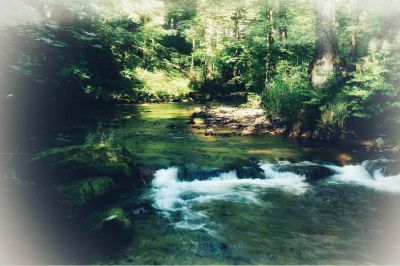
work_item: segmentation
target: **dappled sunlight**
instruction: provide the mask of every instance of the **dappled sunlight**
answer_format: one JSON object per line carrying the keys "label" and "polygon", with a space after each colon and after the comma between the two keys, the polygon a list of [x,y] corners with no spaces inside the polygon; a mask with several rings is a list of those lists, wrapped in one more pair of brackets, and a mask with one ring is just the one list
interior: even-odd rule
{"label": "dappled sunlight", "polygon": [[396,264],[400,262],[399,230],[400,182],[400,45],[399,0],[79,0],[0,0],[0,226],[0,264],[201,265],[311,265]]}

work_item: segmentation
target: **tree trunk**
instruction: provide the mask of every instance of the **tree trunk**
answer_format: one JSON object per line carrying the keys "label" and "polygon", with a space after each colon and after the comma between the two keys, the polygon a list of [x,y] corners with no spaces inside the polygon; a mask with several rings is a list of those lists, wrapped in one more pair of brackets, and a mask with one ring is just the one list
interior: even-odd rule
{"label": "tree trunk", "polygon": [[287,17],[287,11],[288,7],[287,6],[287,2],[284,0],[280,2],[279,7],[279,18],[280,22],[279,29],[279,34],[281,46],[282,49],[280,50],[286,51],[287,49],[287,27],[286,23]]}
{"label": "tree trunk", "polygon": [[275,41],[274,36],[274,20],[273,11],[274,13],[272,0],[267,0],[267,18],[268,22],[267,43],[267,51],[266,64],[265,89],[269,89],[270,85],[270,81],[272,77],[274,65],[274,45]]}
{"label": "tree trunk", "polygon": [[194,76],[194,56],[196,45],[196,41],[194,36],[192,39],[192,48],[191,61],[191,65],[190,74],[193,79]]}
{"label": "tree trunk", "polygon": [[214,25],[212,21],[210,19],[207,24],[206,37],[206,48],[207,58],[205,63],[206,65],[206,79],[208,80],[212,80],[213,78],[213,65],[210,59],[213,55],[212,39],[213,37],[214,29]]}
{"label": "tree trunk", "polygon": [[317,14],[316,29],[316,43],[314,60],[312,65],[311,80],[311,84],[316,88],[320,88],[326,86],[330,80],[334,77],[335,71],[335,65],[337,41],[336,39],[334,27],[335,19],[335,0],[317,0],[316,5]]}
{"label": "tree trunk", "polygon": [[146,61],[147,45],[147,41],[146,30],[149,19],[147,15],[144,15],[143,20],[143,37],[144,35],[143,42],[143,50],[142,59],[144,63]]}

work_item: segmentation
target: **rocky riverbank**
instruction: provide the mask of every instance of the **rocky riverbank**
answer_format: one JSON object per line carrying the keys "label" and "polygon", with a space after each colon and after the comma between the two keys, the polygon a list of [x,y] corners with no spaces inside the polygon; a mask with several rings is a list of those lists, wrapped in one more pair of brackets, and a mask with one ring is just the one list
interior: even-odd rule
{"label": "rocky riverbank", "polygon": [[288,120],[282,117],[277,117],[269,118],[264,109],[258,108],[251,108],[229,107],[225,106],[213,107],[205,106],[195,111],[191,117],[190,123],[192,124],[192,128],[205,135],[222,136],[260,136],[264,135],[279,136],[285,136],[291,139],[303,140],[330,141],[340,140],[359,149],[363,149],[368,152],[376,152],[390,154],[400,154],[400,144],[386,137],[377,136],[376,138],[366,139],[358,139],[352,134],[347,134],[342,133],[332,134],[332,132],[325,132],[321,130],[316,130],[312,131],[304,129],[301,123],[297,123],[290,125]]}
{"label": "rocky riverbank", "polygon": [[205,129],[204,135],[240,135],[244,136],[257,135],[285,135],[289,128],[284,124],[288,123],[285,119],[278,117],[274,119],[268,119],[264,110],[263,109],[247,108],[246,109],[234,107],[226,107],[222,106],[213,108],[207,106],[195,111],[191,118],[191,122],[194,128],[201,129]]}

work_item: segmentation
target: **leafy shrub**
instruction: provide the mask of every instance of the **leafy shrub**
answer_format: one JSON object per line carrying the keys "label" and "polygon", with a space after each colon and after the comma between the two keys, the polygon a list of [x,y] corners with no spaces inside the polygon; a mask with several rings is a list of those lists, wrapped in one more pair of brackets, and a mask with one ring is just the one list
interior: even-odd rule
{"label": "leafy shrub", "polygon": [[311,94],[307,73],[307,67],[304,65],[298,65],[296,66],[290,65],[288,61],[282,61],[277,64],[276,72],[278,72],[270,85],[269,83],[269,88],[265,90],[263,97],[263,101],[266,108],[270,115],[277,116],[281,116],[282,115],[288,118],[289,120],[294,121],[301,119],[302,115],[306,112],[307,105],[306,101],[310,100]]}
{"label": "leafy shrub", "polygon": [[390,60],[391,46],[387,41],[383,41],[380,45],[377,41],[371,41],[369,47],[369,52],[367,56],[361,59],[359,63],[356,71],[351,74],[351,80],[346,85],[343,90],[350,102],[350,112],[351,116],[359,118],[371,118],[384,112],[391,106],[386,104],[390,97],[396,96],[396,92],[391,84],[386,81],[385,74],[389,72],[388,65]]}

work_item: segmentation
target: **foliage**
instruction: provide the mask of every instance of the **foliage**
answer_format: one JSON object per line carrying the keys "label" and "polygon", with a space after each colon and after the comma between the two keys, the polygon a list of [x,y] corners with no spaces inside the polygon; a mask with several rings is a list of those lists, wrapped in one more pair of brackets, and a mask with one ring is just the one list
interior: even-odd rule
{"label": "foliage", "polygon": [[[68,110],[88,105],[121,102],[160,101],[186,98],[189,93],[196,91],[208,98],[217,98],[232,95],[249,95],[249,107],[258,94],[270,115],[287,117],[291,123],[307,122],[308,129],[328,129],[343,130],[371,119],[382,128],[399,122],[400,46],[400,27],[396,21],[399,11],[395,0],[386,1],[384,7],[377,1],[337,1],[335,30],[337,42],[336,75],[334,80],[323,88],[316,90],[309,85],[310,66],[313,61],[316,42],[316,17],[315,1],[309,0],[241,0],[228,3],[223,0],[157,0],[145,1],[105,0],[84,2],[71,0],[61,2],[44,0],[18,1],[8,9],[3,23],[8,26],[1,28],[2,42],[0,52],[4,62],[0,67],[1,96],[15,95],[21,106],[46,106],[50,103],[53,110],[59,109]],[[271,10],[274,16],[268,17],[266,10]],[[8,19],[16,23],[5,23]],[[39,116],[45,116],[43,109]]]}
{"label": "foliage", "polygon": [[369,47],[368,55],[360,60],[358,70],[352,73],[351,79],[349,80],[344,88],[344,92],[350,101],[350,114],[355,117],[364,118],[371,118],[371,117],[385,112],[390,106],[391,97],[397,96],[393,86],[385,80],[385,75],[391,71],[388,68],[390,57],[391,49],[390,45],[387,41],[383,41],[378,47],[378,41],[371,41]]}
{"label": "foliage", "polygon": [[307,66],[303,65],[297,66],[293,66],[289,65],[288,61],[282,61],[278,63],[276,70],[277,74],[274,79],[269,89],[264,92],[264,104],[270,115],[276,116],[283,115],[294,122],[297,120],[304,118],[307,106],[307,100],[310,105],[310,99],[312,95],[308,80]]}
{"label": "foliage", "polygon": [[137,68],[135,71],[137,77],[143,82],[144,86],[143,88],[144,100],[149,101],[161,101],[177,99],[182,99],[192,91],[189,88],[189,80],[178,73],[168,73],[162,70],[151,72],[141,68]]}

